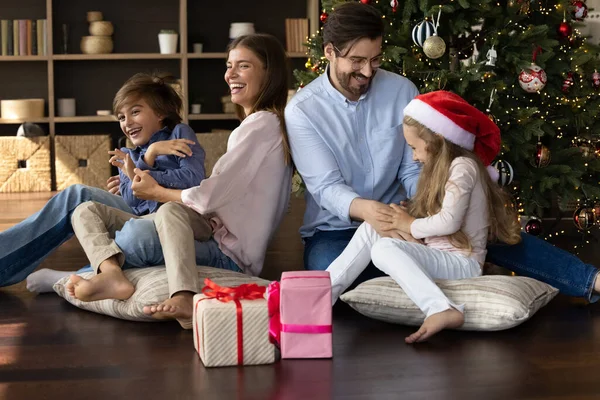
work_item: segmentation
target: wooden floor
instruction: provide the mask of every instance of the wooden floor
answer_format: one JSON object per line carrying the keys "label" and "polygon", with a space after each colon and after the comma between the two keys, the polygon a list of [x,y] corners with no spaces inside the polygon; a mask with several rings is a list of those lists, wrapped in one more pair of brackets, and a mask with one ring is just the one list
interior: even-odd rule
{"label": "wooden floor", "polygon": [[[33,296],[18,285],[0,290],[0,399],[232,399],[281,400],[376,399],[600,399],[600,305],[586,305],[560,295],[530,320],[517,328],[500,332],[443,332],[429,342],[414,346],[405,345],[402,339],[414,329],[366,319],[340,302],[334,309],[334,357],[330,360],[283,360],[273,365],[238,368],[205,369],[194,351],[191,331],[183,331],[175,323],[138,323],[123,321],[79,310],[53,294]],[[28,199],[8,200],[0,195],[0,226],[6,227],[20,219]],[[54,260],[56,265],[64,265],[60,256]]]}

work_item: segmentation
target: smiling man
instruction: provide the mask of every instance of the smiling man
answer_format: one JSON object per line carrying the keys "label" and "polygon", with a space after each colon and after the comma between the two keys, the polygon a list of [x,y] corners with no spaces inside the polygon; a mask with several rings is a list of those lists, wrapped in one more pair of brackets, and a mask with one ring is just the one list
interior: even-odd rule
{"label": "smiling man", "polygon": [[285,118],[294,162],[307,187],[307,207],[301,232],[305,245],[304,263],[307,270],[324,270],[343,251],[361,221],[367,221],[379,232],[380,210],[390,203],[398,203],[414,194],[420,169],[419,164],[413,161],[411,149],[406,145],[402,132],[403,108],[419,93],[414,84],[402,76],[380,69],[382,54],[383,20],[375,8],[356,2],[342,4],[330,14],[323,30],[324,52],[329,62],[327,72],[296,93],[286,108]]}

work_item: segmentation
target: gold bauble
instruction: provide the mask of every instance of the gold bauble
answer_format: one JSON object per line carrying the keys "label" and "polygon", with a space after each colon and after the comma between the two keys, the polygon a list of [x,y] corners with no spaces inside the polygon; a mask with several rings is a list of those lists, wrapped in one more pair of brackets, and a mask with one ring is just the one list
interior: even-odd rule
{"label": "gold bauble", "polygon": [[423,45],[423,50],[426,56],[432,59],[436,59],[441,57],[445,53],[446,47],[444,40],[440,37],[436,35],[433,35],[426,39]]}

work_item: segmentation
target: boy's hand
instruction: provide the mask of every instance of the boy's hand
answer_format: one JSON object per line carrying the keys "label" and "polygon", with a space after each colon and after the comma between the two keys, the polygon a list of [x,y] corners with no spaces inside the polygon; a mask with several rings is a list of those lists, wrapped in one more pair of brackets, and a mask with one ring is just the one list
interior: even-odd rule
{"label": "boy's hand", "polygon": [[150,174],[149,171],[145,171],[135,168],[134,173],[134,177],[132,180],[132,186],[133,195],[140,199],[147,200],[159,201],[158,199],[160,196],[160,190],[163,189]]}
{"label": "boy's hand", "polygon": [[187,139],[174,139],[170,140],[159,141],[150,145],[144,156],[144,161],[153,168],[156,157],[160,155],[173,155],[184,158],[193,154],[190,146],[195,144],[194,141]]}
{"label": "boy's hand", "polygon": [[135,173],[134,174],[135,165],[131,159],[129,153],[126,153],[116,148],[115,150],[107,152],[112,155],[109,161],[112,165],[120,169],[128,176],[130,180],[133,180]]}
{"label": "boy's hand", "polygon": [[107,181],[107,190],[112,194],[116,195],[120,195],[120,179],[119,175],[114,175],[116,176],[111,176]]}

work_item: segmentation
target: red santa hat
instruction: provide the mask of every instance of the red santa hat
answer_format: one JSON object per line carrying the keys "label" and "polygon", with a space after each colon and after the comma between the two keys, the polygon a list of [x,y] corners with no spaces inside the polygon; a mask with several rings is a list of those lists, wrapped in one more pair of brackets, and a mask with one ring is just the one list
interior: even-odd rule
{"label": "red santa hat", "polygon": [[483,113],[468,103],[458,95],[447,91],[435,91],[419,95],[408,104],[404,110],[404,115],[414,119],[435,133],[440,134],[451,142],[475,153],[487,168],[494,180],[498,179],[498,171],[489,165],[499,153],[501,142],[499,127]]}

